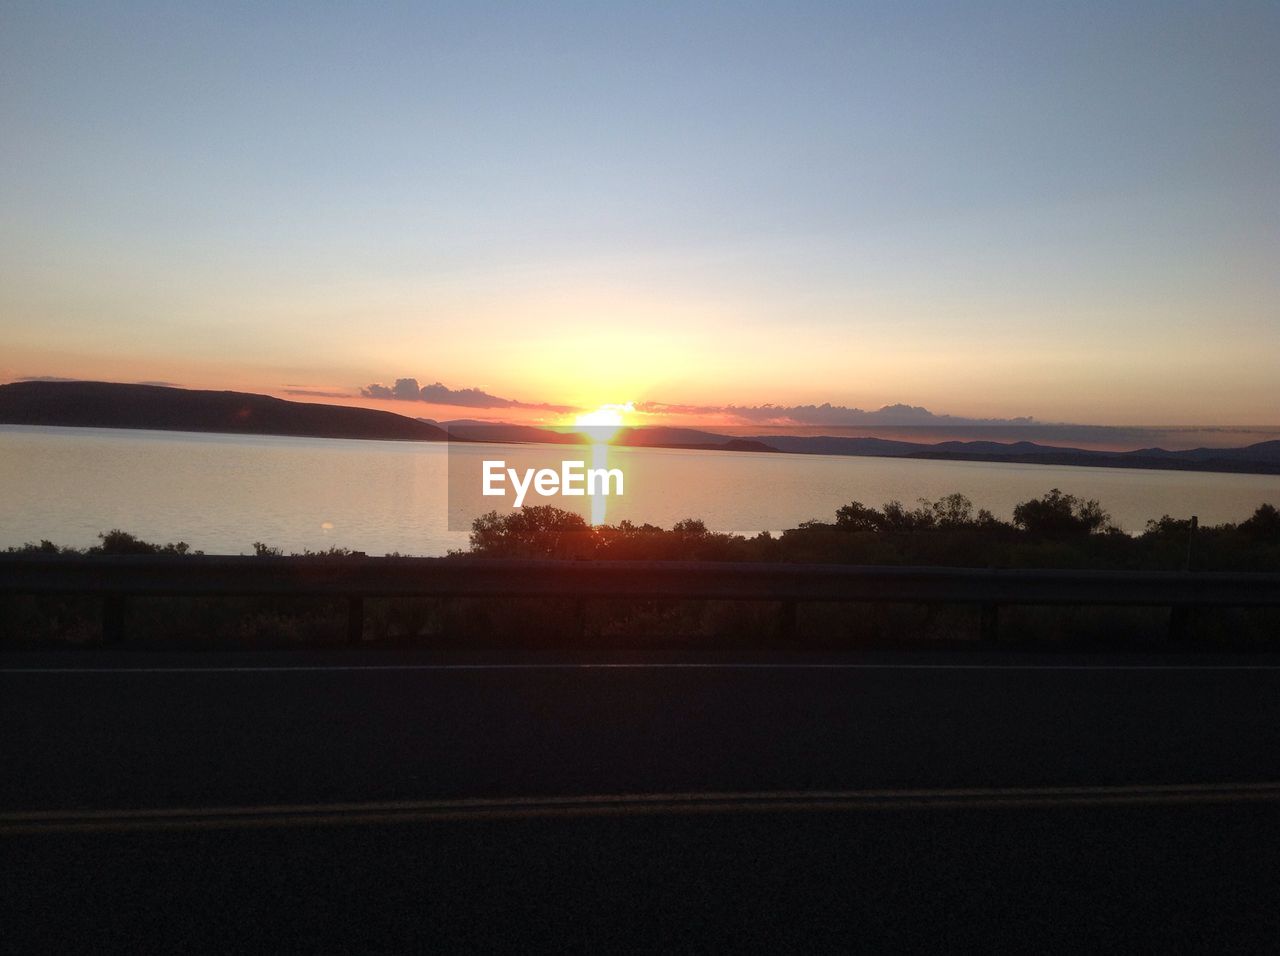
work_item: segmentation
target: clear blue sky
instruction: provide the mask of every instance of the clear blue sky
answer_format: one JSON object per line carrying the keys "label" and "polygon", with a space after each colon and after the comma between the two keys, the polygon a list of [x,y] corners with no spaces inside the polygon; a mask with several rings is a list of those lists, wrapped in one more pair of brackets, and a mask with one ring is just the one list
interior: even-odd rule
{"label": "clear blue sky", "polygon": [[901,400],[947,412],[1109,423],[1275,422],[1280,390],[1280,3],[403,4],[6,3],[0,22],[0,377],[67,375],[279,390],[291,384],[339,392],[404,375],[533,401],[882,404]]}

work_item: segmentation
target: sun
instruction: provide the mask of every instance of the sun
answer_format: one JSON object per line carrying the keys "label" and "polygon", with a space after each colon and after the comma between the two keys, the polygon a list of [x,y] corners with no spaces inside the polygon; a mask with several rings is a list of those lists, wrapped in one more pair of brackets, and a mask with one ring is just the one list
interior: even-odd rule
{"label": "sun", "polygon": [[574,420],[574,426],[589,438],[592,443],[602,444],[611,441],[626,423],[625,414],[634,410],[633,404],[629,402],[624,404],[605,404],[594,410],[578,414]]}

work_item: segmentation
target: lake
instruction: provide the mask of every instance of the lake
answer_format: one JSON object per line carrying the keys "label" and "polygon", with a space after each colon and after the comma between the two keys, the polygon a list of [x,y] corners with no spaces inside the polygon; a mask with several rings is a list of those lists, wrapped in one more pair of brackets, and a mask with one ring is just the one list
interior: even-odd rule
{"label": "lake", "polygon": [[[95,543],[97,534],[117,527],[154,542],[183,540],[208,553],[250,553],[256,540],[291,551],[339,546],[368,552],[437,555],[466,546],[469,520],[495,506],[471,482],[450,481],[450,457],[471,467],[484,458],[502,458],[510,464],[541,467],[567,454],[552,446],[412,443],[0,425],[0,548],[43,539],[80,548]],[[607,464],[625,471],[626,495],[608,500],[605,521],[646,521],[666,527],[685,517],[701,517],[712,530],[747,533],[782,530],[813,518],[832,521],[836,508],[854,499],[876,507],[893,498],[909,504],[959,491],[1005,519],[1016,504],[1056,487],[1081,497],[1097,498],[1125,531],[1140,531],[1150,517],[1198,515],[1204,525],[1243,520],[1264,500],[1280,505],[1280,476],[1244,475],[1056,466],[608,447]]]}

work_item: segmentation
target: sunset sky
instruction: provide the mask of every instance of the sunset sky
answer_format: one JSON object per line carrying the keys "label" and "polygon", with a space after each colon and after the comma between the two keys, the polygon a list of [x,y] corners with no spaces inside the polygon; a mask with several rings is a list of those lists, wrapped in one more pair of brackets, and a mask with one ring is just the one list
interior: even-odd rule
{"label": "sunset sky", "polygon": [[1109,424],[1276,424],[1280,417],[1280,11],[1276,2],[1001,4],[828,3],[80,4],[6,0],[0,25],[0,382],[39,376],[166,382],[405,408],[406,402],[359,395],[406,378],[518,401],[531,408],[419,403],[413,415],[539,417],[539,407],[635,402],[701,407],[913,404],[953,415]]}

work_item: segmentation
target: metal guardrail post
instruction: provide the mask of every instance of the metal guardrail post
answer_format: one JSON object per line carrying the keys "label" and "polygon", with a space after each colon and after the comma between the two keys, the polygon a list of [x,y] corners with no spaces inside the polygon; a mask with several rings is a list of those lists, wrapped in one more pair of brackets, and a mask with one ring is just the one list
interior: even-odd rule
{"label": "metal guardrail post", "polygon": [[435,637],[449,637],[453,635],[454,627],[457,616],[455,612],[456,604],[456,599],[450,596],[445,596],[436,598],[437,613]]}
{"label": "metal guardrail post", "polygon": [[998,640],[998,628],[999,606],[992,603],[983,603],[980,609],[980,636],[983,641],[994,642]]}
{"label": "metal guardrail post", "polygon": [[777,634],[780,639],[788,640],[794,638],[796,630],[798,609],[798,602],[793,599],[780,601],[778,613]]}
{"label": "metal guardrail post", "polygon": [[102,632],[103,640],[107,643],[119,643],[123,641],[126,633],[129,608],[127,595],[122,594],[106,594],[102,600]]}
{"label": "metal guardrail post", "polygon": [[346,638],[348,644],[357,644],[363,642],[364,622],[364,598],[360,596],[349,596],[348,601],[348,613]]}
{"label": "metal guardrail post", "polygon": [[335,558],[305,559],[222,556],[0,555],[0,594],[80,594],[102,599],[102,635],[107,642],[125,639],[131,601],[153,595],[219,598],[244,595],[286,598],[307,596],[348,602],[347,638],[354,643],[364,640],[364,600],[377,597],[434,597],[442,600],[441,629],[450,630],[449,602],[515,599],[774,602],[778,632],[784,640],[796,630],[797,602],[890,603],[979,606],[981,637],[996,640],[998,605],[1173,607],[1169,627],[1174,636],[1202,622],[1200,609],[1224,607],[1280,607],[1280,574],[1188,571],[992,570],[939,567],[882,567],[694,562],[575,562],[434,558]]}
{"label": "metal guardrail post", "polygon": [[[1173,642],[1183,642],[1189,640],[1191,635],[1191,626],[1195,616],[1195,607],[1174,605],[1170,610],[1168,639]],[[1198,516],[1192,515],[1189,521],[1184,566],[1185,572],[1190,572],[1194,569],[1195,555],[1195,546],[1198,528]]]}

